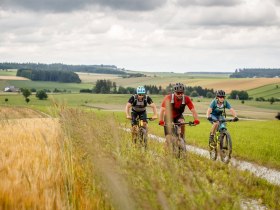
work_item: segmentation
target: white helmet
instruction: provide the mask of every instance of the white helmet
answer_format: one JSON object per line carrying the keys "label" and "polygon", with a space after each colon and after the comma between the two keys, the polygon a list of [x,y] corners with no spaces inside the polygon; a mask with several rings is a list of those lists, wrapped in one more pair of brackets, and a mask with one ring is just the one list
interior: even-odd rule
{"label": "white helmet", "polygon": [[136,90],[136,93],[139,94],[145,94],[146,92],[144,86],[138,86]]}

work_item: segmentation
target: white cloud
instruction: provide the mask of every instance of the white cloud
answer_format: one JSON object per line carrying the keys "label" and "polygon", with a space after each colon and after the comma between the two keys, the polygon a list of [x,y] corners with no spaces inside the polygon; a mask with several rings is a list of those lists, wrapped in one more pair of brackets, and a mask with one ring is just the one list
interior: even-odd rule
{"label": "white cloud", "polygon": [[112,64],[129,69],[140,70],[160,71],[215,70],[232,70],[245,67],[279,67],[280,31],[279,23],[280,7],[276,5],[276,0],[253,1],[245,0],[228,1],[214,0],[203,1],[199,0],[184,0],[132,1],[131,5],[125,6],[127,0],[116,1],[111,0],[103,1],[70,1],[68,7],[62,8],[66,1],[60,0],[56,3],[49,0],[52,4],[45,7],[38,2],[26,1],[7,0],[0,3],[0,62],[6,61],[25,62],[44,62],[48,63],[59,62],[71,64]]}

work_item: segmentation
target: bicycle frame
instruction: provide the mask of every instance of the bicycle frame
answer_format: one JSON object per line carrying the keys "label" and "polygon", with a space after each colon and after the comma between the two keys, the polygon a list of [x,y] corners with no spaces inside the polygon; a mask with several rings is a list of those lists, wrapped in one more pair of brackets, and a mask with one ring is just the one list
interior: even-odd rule
{"label": "bicycle frame", "polygon": [[145,147],[146,150],[147,147],[147,130],[145,126],[144,128],[144,119],[152,121],[154,119],[152,118],[141,118],[140,120],[139,115],[136,119],[136,130],[137,136],[133,140],[136,145],[138,140],[139,141],[141,146]]}
{"label": "bicycle frame", "polygon": [[184,125],[194,126],[196,125],[192,122],[185,122],[183,123],[173,123],[165,125],[163,126],[171,126],[171,137],[170,142],[171,140],[173,154],[178,158],[182,157],[185,155],[186,151],[186,145],[185,140],[181,135],[181,126]]}

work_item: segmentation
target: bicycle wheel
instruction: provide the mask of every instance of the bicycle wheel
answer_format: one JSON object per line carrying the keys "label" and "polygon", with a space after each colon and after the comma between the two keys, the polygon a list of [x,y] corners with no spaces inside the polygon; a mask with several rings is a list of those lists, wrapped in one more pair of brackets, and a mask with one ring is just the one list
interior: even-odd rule
{"label": "bicycle wheel", "polygon": [[184,158],[186,154],[186,144],[184,139],[180,137],[177,138],[179,138],[178,141],[178,153],[179,151],[178,156],[178,158]]}
{"label": "bicycle wheel", "polygon": [[229,163],[231,158],[232,148],[232,144],[231,137],[228,131],[226,130],[225,130],[221,132],[220,139],[220,153],[221,161],[225,163]]}
{"label": "bicycle wheel", "polygon": [[211,142],[209,145],[209,147],[210,159],[214,161],[216,160],[218,155],[217,152],[217,138],[215,134],[212,144]]}
{"label": "bicycle wheel", "polygon": [[178,158],[180,153],[179,152],[178,137],[176,136],[172,136],[171,139],[172,150],[174,157]]}
{"label": "bicycle wheel", "polygon": [[140,130],[141,134],[141,139],[140,140],[141,146],[143,146],[146,150],[147,148],[147,142],[148,144],[147,139],[148,141],[147,136],[147,130],[143,127],[142,126]]}
{"label": "bicycle wheel", "polygon": [[135,144],[137,144],[137,142],[139,138],[139,128],[135,126],[136,127],[132,127],[132,142]]}

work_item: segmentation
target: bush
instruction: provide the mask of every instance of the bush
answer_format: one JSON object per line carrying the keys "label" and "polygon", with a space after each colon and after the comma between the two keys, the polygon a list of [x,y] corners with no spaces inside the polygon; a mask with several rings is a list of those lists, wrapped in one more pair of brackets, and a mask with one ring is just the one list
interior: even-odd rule
{"label": "bush", "polygon": [[277,118],[279,121],[280,119],[280,112],[278,112],[278,114],[274,117]]}
{"label": "bush", "polygon": [[36,97],[40,100],[47,99],[48,97],[47,93],[45,92],[47,91],[41,90],[40,90],[36,92]]}

